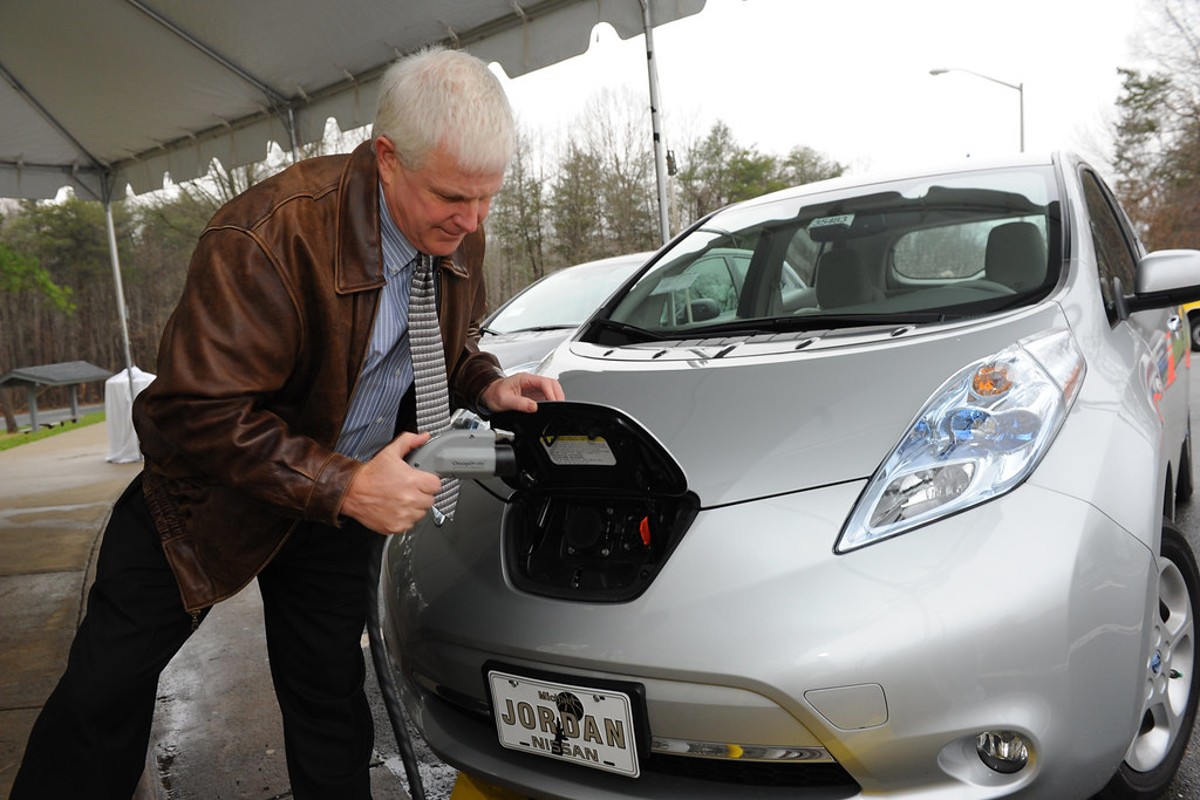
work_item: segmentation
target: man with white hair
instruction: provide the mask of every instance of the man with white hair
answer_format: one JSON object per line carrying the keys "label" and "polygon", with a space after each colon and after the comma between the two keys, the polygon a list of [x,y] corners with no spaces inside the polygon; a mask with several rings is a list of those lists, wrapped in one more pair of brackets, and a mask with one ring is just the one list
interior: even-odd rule
{"label": "man with white hair", "polygon": [[525,374],[504,377],[494,358],[478,349],[479,322],[485,312],[482,223],[514,149],[514,123],[502,87],[484,63],[462,52],[431,48],[399,61],[383,76],[372,140],[346,155],[307,159],[246,191],[219,210],[199,238],[182,297],[163,334],[155,381],[138,396],[133,413],[146,464],[118,501],[104,536],[94,586],[64,674],[33,728],[11,798],[130,798],[144,768],[159,674],[214,603],[232,596],[257,577],[262,598],[273,682],[283,718],[289,773],[295,798],[368,798],[373,726],[363,687],[365,670],[360,643],[369,595],[366,577],[368,557],[380,535],[403,534],[427,513],[450,514],[455,489],[437,476],[411,468],[403,458],[444,424],[450,404],[485,411],[535,411],[538,401],[564,398],[556,380]]}

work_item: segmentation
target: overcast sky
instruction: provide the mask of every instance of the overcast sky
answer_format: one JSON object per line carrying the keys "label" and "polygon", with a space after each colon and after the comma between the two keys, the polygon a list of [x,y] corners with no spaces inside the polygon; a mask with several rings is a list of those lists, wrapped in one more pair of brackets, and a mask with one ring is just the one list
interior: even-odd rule
{"label": "overcast sky", "polygon": [[[738,143],[783,156],[795,145],[808,145],[856,171],[1017,151],[1020,139],[1020,108],[1023,95],[1025,150],[1073,149],[1098,162],[1108,154],[1106,129],[1121,89],[1116,67],[1140,65],[1130,34],[1139,29],[1149,0],[853,0],[709,0],[701,13],[654,29],[666,146],[682,151],[688,139],[703,135],[718,118],[730,126]],[[623,41],[606,25],[595,31],[587,54],[505,83],[522,126],[551,140],[564,136],[602,86],[626,92],[648,105],[648,83],[643,36]],[[931,68],[956,68],[945,75],[930,76]],[[995,81],[1023,86],[1023,93]]]}

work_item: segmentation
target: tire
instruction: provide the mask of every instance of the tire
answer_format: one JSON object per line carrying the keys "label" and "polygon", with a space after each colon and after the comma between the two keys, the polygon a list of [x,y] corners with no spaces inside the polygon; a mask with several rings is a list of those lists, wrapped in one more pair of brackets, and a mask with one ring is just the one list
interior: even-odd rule
{"label": "tire", "polygon": [[1190,545],[1171,521],[1164,521],[1159,576],[1159,604],[1151,640],[1151,652],[1147,654],[1147,690],[1142,724],[1117,772],[1095,800],[1153,800],[1164,792],[1174,777],[1185,753],[1194,724],[1200,691],[1200,661],[1197,657],[1197,621],[1200,617],[1200,577]]}
{"label": "tire", "polygon": [[1200,351],[1200,315],[1193,315],[1189,317],[1191,351]]}

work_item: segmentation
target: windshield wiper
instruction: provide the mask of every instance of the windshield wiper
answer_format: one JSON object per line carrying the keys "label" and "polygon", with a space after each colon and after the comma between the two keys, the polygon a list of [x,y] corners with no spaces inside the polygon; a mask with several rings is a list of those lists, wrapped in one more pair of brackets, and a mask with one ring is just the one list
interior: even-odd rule
{"label": "windshield wiper", "polygon": [[548,325],[540,325],[513,329],[503,332],[507,334],[535,332],[544,332],[562,330],[572,330],[578,327],[578,324],[552,324]]}
{"label": "windshield wiper", "polygon": [[725,335],[809,331],[832,328],[871,327],[894,327],[912,324],[925,324],[945,321],[947,314],[938,311],[883,314],[848,314],[832,315],[810,314],[787,317],[777,317],[753,319],[718,324],[674,332],[674,338],[700,338],[716,334]]}
{"label": "windshield wiper", "polygon": [[[609,319],[597,319],[589,326],[589,330],[581,338],[586,341],[604,345],[620,345],[659,341],[668,338],[640,327]],[[670,337],[671,339],[678,338],[677,334]]]}
{"label": "windshield wiper", "polygon": [[773,317],[742,320],[684,329],[680,328],[657,332],[609,319],[595,319],[581,339],[597,344],[616,346],[661,341],[683,341],[710,338],[717,336],[730,336],[815,331],[832,329],[865,328],[896,328],[908,325],[943,322],[954,316],[943,311],[926,311],[885,314],[802,315],[787,317]]}
{"label": "windshield wiper", "polygon": [[523,328],[517,328],[500,331],[489,327],[480,328],[482,333],[500,336],[519,333],[538,332],[545,332],[563,330],[572,330],[578,327],[578,324],[567,324],[553,324],[532,326]]}

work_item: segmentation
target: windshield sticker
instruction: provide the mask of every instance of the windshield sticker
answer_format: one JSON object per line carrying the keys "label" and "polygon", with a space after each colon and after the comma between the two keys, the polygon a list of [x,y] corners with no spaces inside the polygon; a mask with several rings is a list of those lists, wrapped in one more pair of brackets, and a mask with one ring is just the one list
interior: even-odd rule
{"label": "windshield sticker", "polygon": [[837,226],[850,227],[854,218],[853,214],[840,215],[818,218],[812,221],[809,225],[809,230],[821,227]]}
{"label": "windshield sticker", "polygon": [[562,466],[615,466],[616,459],[606,440],[600,437],[581,436],[565,436],[543,437],[539,440],[552,463]]}

